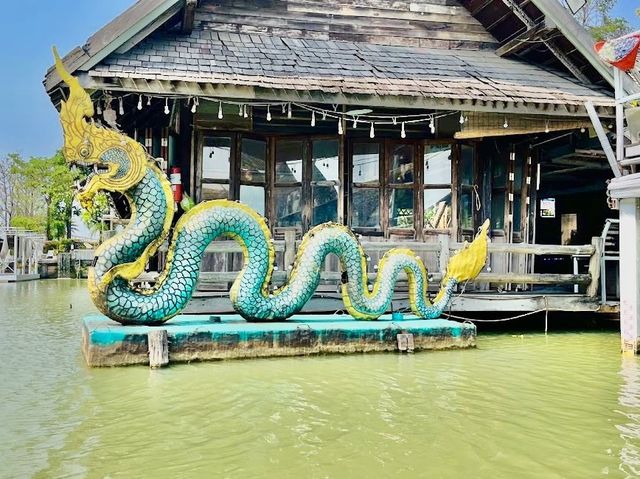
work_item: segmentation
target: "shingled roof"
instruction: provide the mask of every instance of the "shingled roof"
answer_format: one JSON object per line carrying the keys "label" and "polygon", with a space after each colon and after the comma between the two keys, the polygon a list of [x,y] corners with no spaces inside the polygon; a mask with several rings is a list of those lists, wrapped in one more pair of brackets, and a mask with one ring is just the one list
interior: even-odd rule
{"label": "shingled roof", "polygon": [[89,73],[93,77],[130,78],[225,84],[285,90],[320,91],[330,93],[405,96],[420,96],[469,100],[581,105],[587,100],[606,105],[613,103],[608,95],[581,85],[574,80],[523,62],[499,57],[492,50],[441,50],[416,47],[380,45],[339,41],[287,38],[199,30],[192,32],[189,36],[160,33],[152,36],[125,54],[112,54]]}
{"label": "shingled roof", "polygon": [[[176,8],[181,2],[165,0],[163,29],[155,18],[138,14],[150,9],[153,1],[141,0],[131,15],[139,15],[119,34],[113,25],[105,27],[118,45],[108,53],[102,48],[100,57],[73,65],[87,88],[193,95],[223,92],[232,96],[271,99],[292,99],[348,103],[353,96],[358,96],[358,103],[379,106],[413,106],[419,108],[450,108],[456,101],[461,108],[490,109],[500,102],[505,109],[550,114],[584,114],[584,102],[589,101],[608,110],[613,104],[610,93],[602,88],[582,83],[566,73],[537,66],[520,59],[508,59],[496,53],[498,44],[457,0],[418,0],[414,1],[362,0],[356,3],[345,0],[263,0],[256,2],[245,0],[201,0],[195,12],[195,20],[189,32],[175,27]],[[45,83],[49,92],[56,86],[55,73],[49,72]],[[119,18],[121,23],[129,17],[126,12]],[[102,38],[100,31],[91,39]],[[138,33],[131,29],[138,24]]]}

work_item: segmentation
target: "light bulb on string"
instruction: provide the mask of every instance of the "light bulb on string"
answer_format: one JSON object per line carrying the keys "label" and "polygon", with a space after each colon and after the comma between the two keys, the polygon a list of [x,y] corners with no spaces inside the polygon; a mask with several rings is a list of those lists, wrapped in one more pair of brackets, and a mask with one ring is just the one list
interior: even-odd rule
{"label": "light bulb on string", "polygon": [[431,134],[435,134],[435,125],[434,116],[430,116],[429,125],[429,127]]}
{"label": "light bulb on string", "polygon": [[370,130],[369,134],[370,138],[374,138],[375,137],[374,124],[372,121],[370,125]]}
{"label": "light bulb on string", "polygon": [[282,114],[285,114],[286,112],[286,104],[283,103],[281,106],[282,108]]}
{"label": "light bulb on string", "polygon": [[244,118],[248,118],[247,105],[245,105],[247,104],[243,105],[243,116]]}
{"label": "light bulb on string", "polygon": [[197,107],[199,103],[198,99],[194,97],[193,100],[192,109],[191,107],[191,112],[195,114],[197,110]]}
{"label": "light bulb on string", "polygon": [[292,117],[292,108],[291,103],[288,103],[287,116],[287,118],[291,119]]}
{"label": "light bulb on string", "polygon": [[357,128],[358,120],[358,118],[354,116],[353,118],[353,122],[352,126],[354,129]]}
{"label": "light bulb on string", "polygon": [[139,95],[138,103],[137,104],[137,108],[138,110],[142,110],[143,106],[142,101],[142,95]]}
{"label": "light bulb on string", "polygon": [[242,117],[243,115],[243,106],[244,105],[240,104],[238,106],[238,116]]}
{"label": "light bulb on string", "polygon": [[267,121],[271,121],[272,118],[270,110],[270,105],[267,105],[267,110],[266,119]]}
{"label": "light bulb on string", "polygon": [[461,112],[460,115],[459,122],[460,124],[464,124],[465,122],[465,120],[463,112]]}
{"label": "light bulb on string", "polygon": [[219,104],[218,113],[218,119],[223,119],[223,110],[222,103],[220,100]]}
{"label": "light bulb on string", "polygon": [[583,133],[586,131],[585,127],[583,127],[585,126],[581,127],[580,132]]}
{"label": "light bulb on string", "polygon": [[147,101],[147,106],[150,106],[151,104],[151,96],[148,96]]}
{"label": "light bulb on string", "polygon": [[315,111],[312,111],[311,119],[311,123],[310,123],[312,127],[315,127],[316,124]]}
{"label": "light bulb on string", "polygon": [[402,139],[406,138],[405,126],[405,122],[402,122],[401,125],[401,131],[400,135]]}
{"label": "light bulb on string", "polygon": [[550,129],[549,126],[549,122],[547,119],[545,122],[545,133],[549,133]]}
{"label": "light bulb on string", "polygon": [[509,125],[508,122],[507,117],[504,118],[503,128],[507,129]]}
{"label": "light bulb on string", "polygon": [[124,115],[123,100],[123,99],[121,96],[119,99],[119,112],[118,110],[119,115]]}
{"label": "light bulb on string", "polygon": [[338,134],[341,135],[343,134],[343,130],[342,119],[340,116],[338,119]]}
{"label": "light bulb on string", "polygon": [[393,125],[397,125],[397,119],[396,117],[392,117],[392,123]]}
{"label": "light bulb on string", "polygon": [[165,99],[164,113],[168,115],[170,112],[168,104],[168,98]]}
{"label": "light bulb on string", "polygon": [[322,112],[322,120],[326,120],[326,117],[327,113],[324,109]]}

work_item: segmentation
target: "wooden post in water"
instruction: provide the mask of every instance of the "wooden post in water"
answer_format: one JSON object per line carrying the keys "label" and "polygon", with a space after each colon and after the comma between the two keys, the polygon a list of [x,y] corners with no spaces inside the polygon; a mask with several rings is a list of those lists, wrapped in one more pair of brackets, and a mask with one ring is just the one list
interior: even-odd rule
{"label": "wooden post in water", "polygon": [[147,336],[148,338],[148,343],[149,365],[152,368],[158,368],[168,364],[169,360],[168,347],[168,335],[166,329],[156,329],[148,332]]}
{"label": "wooden post in water", "polygon": [[639,308],[640,288],[640,200],[636,198],[624,198],[619,200],[620,224],[620,311],[621,343],[623,353],[638,353],[638,340],[640,328],[640,312]]}
{"label": "wooden post in water", "polygon": [[600,237],[592,237],[592,244],[594,247],[594,252],[590,258],[588,271],[591,277],[591,281],[587,288],[586,293],[588,297],[594,297],[597,295],[601,272],[600,270],[601,266],[601,258],[604,250],[603,239]]}

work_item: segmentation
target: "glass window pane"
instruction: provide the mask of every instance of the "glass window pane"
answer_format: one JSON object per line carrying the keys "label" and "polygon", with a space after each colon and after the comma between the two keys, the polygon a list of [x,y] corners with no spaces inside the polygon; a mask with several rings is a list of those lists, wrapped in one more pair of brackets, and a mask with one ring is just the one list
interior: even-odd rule
{"label": "glass window pane", "polygon": [[202,183],[202,196],[201,200],[204,201],[218,199],[229,199],[229,184],[212,184]]}
{"label": "glass window pane", "polygon": [[277,142],[276,149],[276,154],[275,179],[276,183],[293,183],[302,181],[302,169],[304,154],[304,145],[302,141],[283,140]]}
{"label": "glass window pane", "polygon": [[411,145],[398,145],[393,147],[391,154],[391,158],[389,176],[389,182],[399,184],[408,183],[412,183],[414,178],[414,170],[413,166],[414,160],[414,147]]}
{"label": "glass window pane", "polygon": [[230,160],[232,139],[228,137],[204,137],[202,161],[202,178],[213,179],[224,179],[229,180],[230,176]]}
{"label": "glass window pane", "polygon": [[463,229],[473,229],[473,213],[472,192],[468,190],[461,192],[460,197],[460,227]]}
{"label": "glass window pane", "polygon": [[461,145],[461,160],[460,179],[460,183],[464,185],[474,185],[473,170],[473,166],[474,148],[469,145]]}
{"label": "glass window pane", "polygon": [[389,200],[389,226],[397,228],[414,228],[414,219],[413,215],[414,207],[414,194],[412,189],[392,189]]}
{"label": "glass window pane", "polygon": [[241,185],[240,188],[240,201],[250,207],[263,216],[265,215],[265,191],[263,186]]}
{"label": "glass window pane", "polygon": [[312,148],[313,157],[312,170],[312,181],[338,181],[339,177],[338,166],[338,150],[339,144],[337,140],[320,140],[318,141],[313,141]]}
{"label": "glass window pane", "polygon": [[424,224],[425,228],[445,229],[451,226],[452,213],[451,210],[451,188],[444,188],[442,189],[424,189]]}
{"label": "glass window pane", "polygon": [[380,228],[380,212],[379,205],[380,203],[379,190],[372,188],[354,188],[353,192],[351,214],[351,224],[352,228]]}
{"label": "glass window pane", "polygon": [[302,196],[300,187],[276,187],[274,196],[275,206],[275,226],[280,227],[301,227],[301,202]]}
{"label": "glass window pane", "polygon": [[338,217],[337,213],[338,195],[338,187],[330,186],[313,186],[313,201],[312,226],[331,221],[337,221]]}
{"label": "glass window pane", "polygon": [[516,161],[514,179],[514,189],[518,194],[522,190],[523,182],[524,167],[526,159],[521,156],[516,157]]}
{"label": "glass window pane", "polygon": [[491,225],[492,229],[504,229],[505,201],[505,191],[492,191],[491,206]]}
{"label": "glass window pane", "polygon": [[378,183],[379,177],[380,145],[376,143],[357,143],[353,145],[352,181],[355,183]]}
{"label": "glass window pane", "polygon": [[520,232],[522,228],[521,213],[521,197],[519,192],[518,194],[514,195],[513,218],[513,232]]}
{"label": "glass window pane", "polygon": [[266,156],[266,141],[258,140],[247,138],[243,138],[241,148],[241,181],[258,182],[265,183]]}
{"label": "glass window pane", "polygon": [[439,145],[425,145],[424,161],[425,165],[424,174],[424,185],[443,184],[451,184],[451,167],[452,145],[448,144],[443,144]]}

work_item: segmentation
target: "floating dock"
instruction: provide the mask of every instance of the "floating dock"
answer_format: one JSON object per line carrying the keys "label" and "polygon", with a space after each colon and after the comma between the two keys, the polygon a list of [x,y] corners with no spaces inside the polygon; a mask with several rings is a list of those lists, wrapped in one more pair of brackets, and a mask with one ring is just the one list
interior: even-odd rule
{"label": "floating dock", "polygon": [[238,315],[180,315],[159,326],[124,326],[98,314],[88,315],[83,320],[83,352],[88,366],[121,366],[139,364],[163,365],[169,362],[180,362],[340,353],[455,349],[474,347],[476,342],[476,327],[472,324],[441,320],[423,320],[410,315],[401,316],[397,314],[383,316],[376,321],[356,321],[347,316],[325,315],[296,315],[283,322],[247,322]]}

